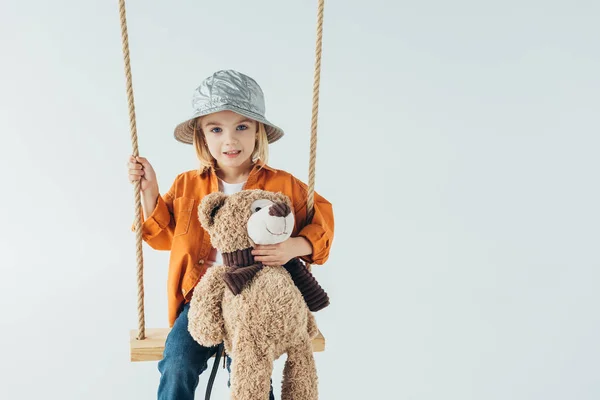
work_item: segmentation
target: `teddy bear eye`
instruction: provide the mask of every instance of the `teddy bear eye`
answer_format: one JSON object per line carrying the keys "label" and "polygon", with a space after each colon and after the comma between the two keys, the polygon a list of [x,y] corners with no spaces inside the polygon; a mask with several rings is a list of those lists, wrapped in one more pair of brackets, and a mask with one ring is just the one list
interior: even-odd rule
{"label": "teddy bear eye", "polygon": [[254,201],[251,206],[251,209],[252,213],[255,213],[266,207],[268,207],[275,203],[271,201],[266,199],[261,199]]}

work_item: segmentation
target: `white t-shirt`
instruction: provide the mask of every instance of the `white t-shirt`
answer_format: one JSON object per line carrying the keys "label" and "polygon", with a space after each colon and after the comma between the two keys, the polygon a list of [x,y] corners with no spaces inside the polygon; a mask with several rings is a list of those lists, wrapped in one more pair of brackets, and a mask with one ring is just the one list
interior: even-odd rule
{"label": "white t-shirt", "polygon": [[[223,181],[219,178],[219,191],[223,192],[224,194],[229,195],[236,193],[242,190],[245,183],[246,182],[231,184]],[[213,263],[218,265],[223,264],[222,254],[214,249],[213,249],[211,253],[211,259],[214,255],[214,260],[211,260]]]}

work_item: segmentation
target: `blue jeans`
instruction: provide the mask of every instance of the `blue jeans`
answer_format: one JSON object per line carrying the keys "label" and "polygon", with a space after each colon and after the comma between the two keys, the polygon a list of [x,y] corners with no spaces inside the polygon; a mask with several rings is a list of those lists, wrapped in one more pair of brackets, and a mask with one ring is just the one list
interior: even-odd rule
{"label": "blue jeans", "polygon": [[[217,347],[204,347],[197,343],[188,332],[188,318],[189,304],[185,304],[166,340],[163,358],[157,365],[161,375],[158,391],[158,400],[192,400],[199,381],[199,375],[207,369],[208,360],[215,354]],[[231,359],[227,356],[227,368],[230,373]],[[271,386],[270,400],[274,400]]]}

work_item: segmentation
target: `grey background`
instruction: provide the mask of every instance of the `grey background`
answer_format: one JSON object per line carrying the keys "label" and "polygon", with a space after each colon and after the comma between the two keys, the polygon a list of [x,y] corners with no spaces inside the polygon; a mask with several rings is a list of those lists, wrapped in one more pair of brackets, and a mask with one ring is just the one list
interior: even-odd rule
{"label": "grey background", "polygon": [[[322,399],[482,400],[509,399],[598,399],[600,395],[600,318],[598,312],[600,192],[597,186],[600,95],[599,4],[591,1],[403,2],[330,0],[326,6],[316,189],[335,204],[336,236],[329,263],[314,272],[333,300],[331,306],[315,315],[327,341],[327,352],[316,354]],[[126,158],[131,153],[117,1],[3,1],[0,6],[0,170],[1,194],[0,286],[2,358],[0,365],[0,397],[15,399],[154,399],[159,376],[154,363],[130,363],[128,331],[137,327],[134,235],[128,230],[133,219],[133,192],[126,178]],[[172,139],[172,128],[191,113],[190,100],[193,89],[214,70],[233,67],[256,78],[267,95],[267,117],[287,131],[285,139],[271,147],[271,164],[307,180],[316,12],[316,1],[184,1],[168,2],[128,0],[128,21],[141,153],[154,164],[162,191],[167,190],[177,173],[196,167],[194,151]],[[168,253],[145,248],[146,318],[148,327],[167,327],[165,287]],[[220,370],[212,398],[227,399],[226,372]],[[278,395],[283,360],[278,360],[273,376]],[[207,372],[201,378],[198,399],[205,390]]]}

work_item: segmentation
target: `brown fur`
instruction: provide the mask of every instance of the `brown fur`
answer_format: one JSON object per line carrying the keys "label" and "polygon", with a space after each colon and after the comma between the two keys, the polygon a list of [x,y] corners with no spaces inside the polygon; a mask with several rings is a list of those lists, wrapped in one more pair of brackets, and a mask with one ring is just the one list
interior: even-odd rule
{"label": "brown fur", "polygon": [[[317,334],[316,323],[301,294],[288,273],[282,266],[265,266],[237,296],[227,289],[222,277],[227,267],[215,266],[208,270],[195,289],[189,312],[189,330],[193,338],[204,346],[214,346],[223,341],[226,351],[232,356],[231,400],[255,400],[268,399],[270,380],[274,361],[287,352],[282,387],[282,400],[318,400],[317,377],[311,341]],[[251,214],[250,206],[255,199],[262,198],[290,203],[285,195],[256,190],[239,192],[227,198],[222,194],[211,195],[202,202],[199,212],[201,221],[210,234],[214,246],[222,252],[240,250],[251,246],[246,229],[246,224]],[[217,212],[213,212],[215,207],[220,207]]]}

